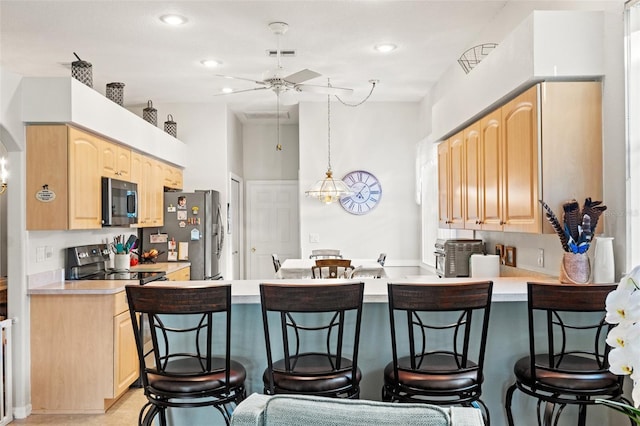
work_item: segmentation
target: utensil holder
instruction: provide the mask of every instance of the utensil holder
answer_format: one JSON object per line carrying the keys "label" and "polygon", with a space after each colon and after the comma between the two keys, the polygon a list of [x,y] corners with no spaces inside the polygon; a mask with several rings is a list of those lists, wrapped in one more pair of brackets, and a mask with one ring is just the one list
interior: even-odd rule
{"label": "utensil holder", "polygon": [[155,126],[157,126],[157,110],[154,108],[151,99],[150,101],[149,99],[147,108],[143,108],[143,119],[148,122],[154,125]]}
{"label": "utensil holder", "polygon": [[117,271],[129,271],[130,267],[130,255],[128,254],[115,254],[114,261],[114,265],[115,265],[114,269]]}
{"label": "utensil holder", "polygon": [[165,132],[173,136],[173,137],[177,137],[177,124],[173,119],[172,115],[170,114],[169,113],[167,120],[164,124],[164,128]]}
{"label": "utensil holder", "polygon": [[123,105],[123,93],[125,84],[120,82],[114,82],[106,84],[106,97],[117,104],[121,106]]}

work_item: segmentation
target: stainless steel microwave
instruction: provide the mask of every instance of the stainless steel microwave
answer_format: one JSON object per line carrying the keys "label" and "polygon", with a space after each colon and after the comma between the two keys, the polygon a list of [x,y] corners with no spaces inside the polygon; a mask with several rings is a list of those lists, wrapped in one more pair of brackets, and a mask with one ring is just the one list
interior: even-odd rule
{"label": "stainless steel microwave", "polygon": [[138,223],[138,199],[137,184],[106,177],[102,177],[102,226],[127,226]]}

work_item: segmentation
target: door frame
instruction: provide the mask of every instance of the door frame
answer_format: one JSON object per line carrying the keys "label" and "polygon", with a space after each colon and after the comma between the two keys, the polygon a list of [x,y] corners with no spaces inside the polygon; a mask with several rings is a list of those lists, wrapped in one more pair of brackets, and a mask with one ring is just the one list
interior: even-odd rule
{"label": "door frame", "polygon": [[[244,246],[245,234],[245,230],[244,211],[245,207],[244,198],[244,182],[243,178],[233,173],[229,173],[229,202],[227,208],[227,229],[223,231],[231,235],[229,246],[229,270],[233,272],[235,270],[234,266],[233,245],[233,233],[236,232],[238,239],[238,256],[240,277],[233,277],[233,279],[240,280],[244,279],[246,275],[245,266],[245,250]],[[238,182],[238,206],[231,206],[233,181]],[[232,214],[233,208],[237,209],[237,221],[233,220]]]}

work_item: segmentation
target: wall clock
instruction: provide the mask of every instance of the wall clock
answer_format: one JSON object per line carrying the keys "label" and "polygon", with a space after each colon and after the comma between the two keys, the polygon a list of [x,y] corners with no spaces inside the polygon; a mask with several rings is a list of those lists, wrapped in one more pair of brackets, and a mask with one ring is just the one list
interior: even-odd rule
{"label": "wall clock", "polygon": [[353,194],[340,199],[341,206],[349,213],[357,215],[363,215],[368,213],[379,203],[382,193],[381,185],[377,178],[372,174],[366,171],[359,170],[353,171],[344,176],[343,181],[351,190]]}

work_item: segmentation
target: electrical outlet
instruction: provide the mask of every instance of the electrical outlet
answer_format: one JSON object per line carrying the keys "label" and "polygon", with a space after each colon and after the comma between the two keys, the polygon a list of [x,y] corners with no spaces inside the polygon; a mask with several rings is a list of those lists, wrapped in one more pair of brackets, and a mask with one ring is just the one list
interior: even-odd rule
{"label": "electrical outlet", "polygon": [[46,259],[50,259],[53,258],[53,248],[50,246],[45,246],[45,257]]}
{"label": "electrical outlet", "polygon": [[36,262],[44,262],[45,260],[45,247],[37,247],[36,250]]}
{"label": "electrical outlet", "polygon": [[544,250],[542,249],[538,249],[538,254],[537,265],[540,267],[544,267]]}
{"label": "electrical outlet", "polygon": [[309,242],[312,243],[319,243],[320,241],[320,237],[318,233],[310,233],[309,236]]}

